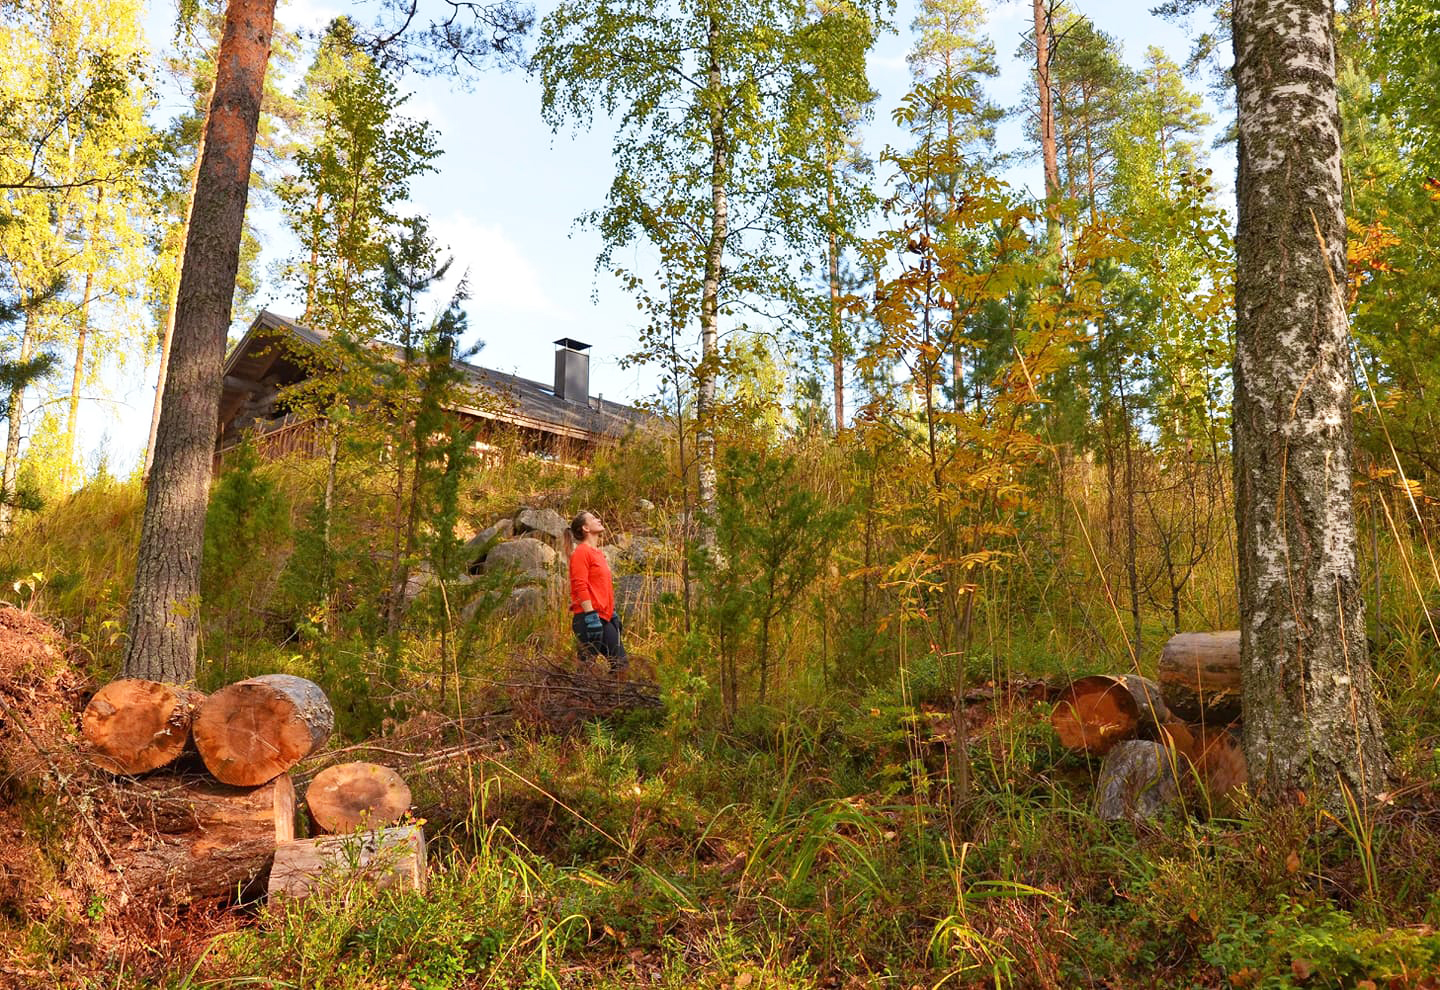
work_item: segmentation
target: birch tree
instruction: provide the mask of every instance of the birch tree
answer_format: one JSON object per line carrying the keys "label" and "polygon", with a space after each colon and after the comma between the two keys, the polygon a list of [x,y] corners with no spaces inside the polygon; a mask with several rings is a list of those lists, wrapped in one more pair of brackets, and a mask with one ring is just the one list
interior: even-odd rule
{"label": "birch tree", "polygon": [[1348,794],[1361,803],[1382,789],[1388,772],[1365,637],[1351,493],[1352,364],[1346,312],[1340,288],[1346,269],[1346,231],[1341,193],[1341,151],[1336,92],[1333,0],[1237,0],[1233,24],[1239,122],[1234,449],[1239,559],[1244,728],[1251,781],[1272,798],[1306,792],[1323,807],[1342,809]]}
{"label": "birch tree", "polygon": [[542,114],[556,130],[568,122],[587,125],[602,112],[618,118],[614,150],[616,172],[605,207],[584,217],[601,231],[606,246],[599,263],[606,267],[615,248],[648,241],[661,255],[667,283],[697,301],[701,357],[696,367],[698,494],[702,508],[713,507],[716,492],[715,417],[722,317],[736,304],[779,300],[782,309],[795,294],[787,262],[789,248],[776,233],[802,204],[816,200],[804,187],[807,173],[785,160],[782,136],[797,73],[816,74],[803,88],[862,103],[869,95],[864,68],[866,30],[845,30],[845,20],[874,19],[880,10],[836,6],[811,16],[804,3],[786,0],[654,4],[645,0],[564,3],[545,18],[533,64],[543,86]]}

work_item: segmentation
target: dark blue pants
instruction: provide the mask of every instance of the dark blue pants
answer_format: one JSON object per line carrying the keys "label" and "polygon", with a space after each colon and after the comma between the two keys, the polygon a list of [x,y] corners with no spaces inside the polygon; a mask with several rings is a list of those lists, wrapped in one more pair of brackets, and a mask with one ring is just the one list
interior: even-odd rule
{"label": "dark blue pants", "polygon": [[582,615],[577,613],[572,616],[572,629],[578,641],[578,650],[581,661],[590,661],[597,657],[603,657],[609,660],[612,669],[623,669],[628,663],[627,654],[621,641],[622,624],[618,615],[609,620],[602,619],[601,639],[598,643],[587,640]]}

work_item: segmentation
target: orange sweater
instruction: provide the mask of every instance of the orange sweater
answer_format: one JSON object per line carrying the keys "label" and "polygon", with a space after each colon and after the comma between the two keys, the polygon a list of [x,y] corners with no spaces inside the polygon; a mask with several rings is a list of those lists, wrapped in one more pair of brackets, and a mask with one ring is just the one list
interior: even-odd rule
{"label": "orange sweater", "polygon": [[611,620],[614,615],[614,598],[612,578],[607,559],[599,548],[587,543],[581,543],[576,545],[569,562],[572,614],[581,613],[581,603],[588,600],[603,620]]}

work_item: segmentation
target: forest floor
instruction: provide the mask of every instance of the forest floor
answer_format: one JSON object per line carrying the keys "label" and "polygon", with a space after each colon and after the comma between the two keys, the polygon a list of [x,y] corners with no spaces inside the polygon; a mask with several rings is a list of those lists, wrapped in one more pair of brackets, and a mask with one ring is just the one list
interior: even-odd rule
{"label": "forest floor", "polygon": [[0,987],[499,987],[931,988],[938,987],[1440,987],[1440,800],[1429,786],[1412,782],[1390,805],[1340,821],[1309,808],[1214,807],[1193,793],[1175,813],[1149,823],[1101,823],[1088,809],[1096,766],[1055,743],[1043,681],[978,684],[967,706],[969,795],[957,800],[948,709],[881,698],[846,711],[753,709],[724,730],[702,725],[680,686],[666,686],[661,709],[642,680],[605,689],[630,699],[603,718],[575,703],[593,684],[557,666],[520,675],[476,702],[470,719],[420,712],[377,739],[346,743],[346,759],[401,752],[433,855],[424,895],[349,886],[300,902],[163,909],[140,898],[120,904],[89,821],[76,721],[90,689],[62,637],[31,614],[0,608]]}

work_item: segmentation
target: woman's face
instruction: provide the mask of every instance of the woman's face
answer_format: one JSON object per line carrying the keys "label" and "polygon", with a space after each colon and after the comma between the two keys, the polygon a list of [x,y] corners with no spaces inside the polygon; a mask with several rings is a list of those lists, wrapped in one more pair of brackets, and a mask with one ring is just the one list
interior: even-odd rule
{"label": "woman's face", "polygon": [[599,516],[593,513],[587,513],[584,521],[583,528],[587,540],[603,533],[605,528]]}

